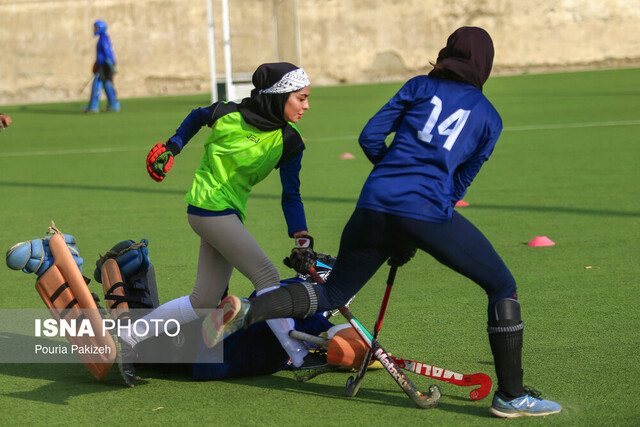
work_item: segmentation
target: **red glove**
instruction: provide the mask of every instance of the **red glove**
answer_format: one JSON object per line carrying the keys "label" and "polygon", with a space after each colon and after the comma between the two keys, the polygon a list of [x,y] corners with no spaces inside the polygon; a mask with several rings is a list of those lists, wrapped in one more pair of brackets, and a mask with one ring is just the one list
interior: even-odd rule
{"label": "red glove", "polygon": [[168,149],[166,145],[162,143],[157,143],[150,151],[147,157],[147,170],[151,178],[158,182],[161,182],[172,167],[174,162],[174,155],[171,150]]}

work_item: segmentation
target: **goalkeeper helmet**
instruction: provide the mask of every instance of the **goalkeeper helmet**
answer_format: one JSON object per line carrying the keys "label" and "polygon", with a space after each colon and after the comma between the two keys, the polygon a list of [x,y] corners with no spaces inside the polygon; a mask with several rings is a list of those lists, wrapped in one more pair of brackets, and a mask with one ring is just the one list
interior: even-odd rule
{"label": "goalkeeper helmet", "polygon": [[106,33],[107,27],[107,25],[105,21],[101,20],[97,20],[94,24],[94,36],[97,36]]}

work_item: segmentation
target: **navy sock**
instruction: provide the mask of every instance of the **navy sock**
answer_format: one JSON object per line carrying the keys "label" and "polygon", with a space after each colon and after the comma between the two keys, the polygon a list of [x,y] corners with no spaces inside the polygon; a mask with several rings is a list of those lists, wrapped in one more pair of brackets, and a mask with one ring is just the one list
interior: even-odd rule
{"label": "navy sock", "polygon": [[317,292],[312,284],[304,282],[299,283],[293,283],[270,292],[265,293],[261,295],[251,299],[251,306],[245,319],[245,327],[252,324],[274,318],[305,318],[315,313],[318,305]]}

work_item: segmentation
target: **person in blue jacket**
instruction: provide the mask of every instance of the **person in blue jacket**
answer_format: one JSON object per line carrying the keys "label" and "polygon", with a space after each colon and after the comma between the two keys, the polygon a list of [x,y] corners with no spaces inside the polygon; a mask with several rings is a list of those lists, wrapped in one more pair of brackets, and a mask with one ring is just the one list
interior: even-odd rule
{"label": "person in blue jacket", "polygon": [[[542,416],[560,412],[561,405],[541,398],[538,392],[523,385],[523,371],[521,365],[523,326],[514,278],[487,238],[470,222],[454,209],[455,203],[462,199],[484,162],[488,160],[502,131],[501,117],[482,91],[492,67],[494,54],[493,42],[485,30],[475,27],[461,27],[451,35],[429,74],[412,78],[371,118],[360,135],[359,143],[374,166],[363,187],[354,212],[343,231],[336,263],[328,281],[322,287],[299,283],[246,301],[230,295],[219,306],[228,313],[226,321],[216,329],[208,328],[209,340],[215,342],[235,330],[272,317],[306,317],[315,312],[338,308],[359,291],[388,258],[400,265],[412,257],[416,248],[426,252],[443,264],[480,285],[488,296],[488,333],[498,381],[490,412],[497,417]],[[314,264],[302,259],[293,263],[298,271],[307,271]],[[384,139],[394,131],[393,141],[387,146]]]}
{"label": "person in blue jacket", "polygon": [[94,77],[89,104],[83,109],[87,113],[99,113],[99,102],[103,88],[107,96],[108,104],[107,111],[118,112],[121,110],[121,105],[117,98],[116,90],[113,81],[113,77],[116,72],[116,61],[111,42],[107,32],[107,23],[101,19],[94,22],[94,36],[99,36],[96,49],[96,59],[93,68]]}

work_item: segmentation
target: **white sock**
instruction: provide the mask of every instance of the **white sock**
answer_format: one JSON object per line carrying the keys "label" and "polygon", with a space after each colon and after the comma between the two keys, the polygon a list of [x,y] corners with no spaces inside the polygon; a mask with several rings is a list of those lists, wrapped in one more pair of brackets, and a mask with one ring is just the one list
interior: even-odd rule
{"label": "white sock", "polygon": [[192,306],[190,302],[189,296],[184,296],[165,303],[141,318],[147,324],[152,326],[145,332],[142,324],[138,323],[138,327],[135,334],[127,333],[123,333],[119,338],[133,346],[142,341],[151,337],[155,336],[156,326],[158,331],[164,331],[165,322],[171,319],[176,321],[181,325],[197,320],[198,316]]}
{"label": "white sock", "polygon": [[[309,350],[302,341],[290,337],[289,332],[294,329],[295,321],[290,318],[280,318],[276,319],[270,319],[266,321],[268,325],[283,347],[291,359],[295,367],[300,367],[303,363],[304,358],[309,352]],[[274,286],[257,291],[256,295],[261,295],[279,288],[281,286]]]}

